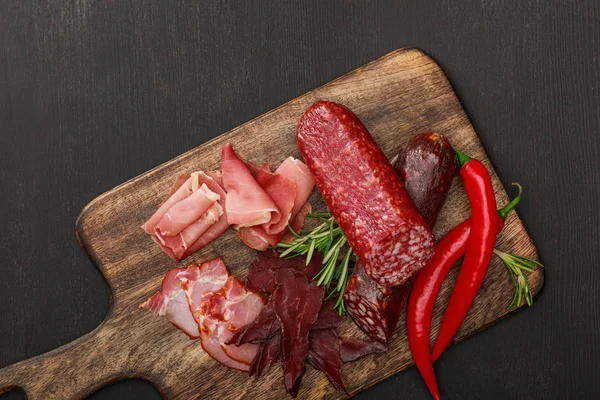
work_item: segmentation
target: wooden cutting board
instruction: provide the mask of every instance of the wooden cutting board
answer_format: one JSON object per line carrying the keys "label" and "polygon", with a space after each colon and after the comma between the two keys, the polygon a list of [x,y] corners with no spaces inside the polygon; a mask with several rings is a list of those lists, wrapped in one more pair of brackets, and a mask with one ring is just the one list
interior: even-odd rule
{"label": "wooden cutting board", "polygon": [[[230,230],[200,252],[177,265],[162,252],[139,227],[163,199],[177,175],[189,171],[219,169],[220,146],[229,140],[241,157],[250,161],[267,162],[274,168],[288,156],[300,157],[295,141],[295,129],[300,116],[315,100],[324,99],[343,103],[356,113],[388,156],[393,157],[412,135],[426,131],[434,131],[447,136],[454,146],[483,161],[491,172],[498,203],[504,206],[508,197],[463,109],[441,68],[430,58],[419,50],[407,48],[395,51],[236,128],[99,196],[82,211],[76,225],[77,238],[89,256],[102,273],[110,289],[112,305],[106,319],[92,332],[60,348],[0,370],[0,393],[14,387],[23,388],[30,400],[82,398],[110,382],[128,378],[148,379],[167,399],[251,399],[286,398],[280,368],[272,368],[267,377],[257,381],[220,365],[205,354],[197,341],[191,341],[164,318],[154,319],[149,311],[138,309],[138,305],[158,290],[163,276],[171,267],[180,267],[216,256],[222,257],[234,275],[244,279],[254,253]],[[494,259],[476,301],[454,341],[459,341],[493,323],[504,315],[515,291],[510,276],[498,259]],[[388,353],[367,357],[358,362],[344,366],[343,375],[349,391],[353,394],[411,366],[412,362],[402,319]],[[513,211],[497,243],[497,248],[537,259],[536,249],[518,216]],[[460,178],[456,178],[435,229],[438,238],[469,215],[469,204],[461,185]],[[324,375],[309,368],[303,379],[299,398],[308,399],[340,397],[329,385]],[[442,310],[448,299],[458,270],[455,266],[442,289],[434,317],[432,337],[437,334]],[[535,296],[541,288],[544,280],[543,271],[537,270],[528,280]],[[342,331],[360,334],[352,322],[347,318],[342,327]]]}

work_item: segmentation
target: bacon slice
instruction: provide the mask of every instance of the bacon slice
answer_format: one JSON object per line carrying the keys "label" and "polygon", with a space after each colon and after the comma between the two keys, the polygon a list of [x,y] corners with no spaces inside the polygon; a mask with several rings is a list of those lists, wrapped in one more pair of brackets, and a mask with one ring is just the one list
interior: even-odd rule
{"label": "bacon slice", "polygon": [[180,285],[185,293],[190,312],[200,308],[207,298],[211,296],[213,292],[220,290],[227,282],[229,278],[229,273],[222,259],[217,258],[204,262],[200,265],[191,265],[185,269],[179,269],[177,276]]}
{"label": "bacon slice", "polygon": [[222,146],[222,177],[224,186],[227,193],[226,210],[227,219],[229,224],[236,225],[237,228],[258,225],[268,222],[273,218],[279,218],[279,212],[274,202],[255,180],[245,163],[236,155],[230,143],[228,143]]}

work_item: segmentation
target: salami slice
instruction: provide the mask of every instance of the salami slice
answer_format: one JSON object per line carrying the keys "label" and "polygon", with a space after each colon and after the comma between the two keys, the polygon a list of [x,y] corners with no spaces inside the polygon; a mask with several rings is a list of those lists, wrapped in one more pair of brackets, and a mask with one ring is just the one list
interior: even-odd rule
{"label": "salami slice", "polygon": [[346,106],[326,101],[318,101],[306,111],[300,120],[296,133],[298,146],[332,214],[344,232],[349,243],[363,264],[366,273],[380,284],[394,286],[405,282],[425,265],[434,253],[435,240],[432,231],[418,211],[387,158],[358,118]]}
{"label": "salami slice", "polygon": [[[400,154],[394,166],[411,198],[429,226],[433,227],[445,200],[456,171],[456,163],[452,146],[444,136],[433,133],[423,133],[413,137]],[[379,284],[367,276],[362,265],[357,263],[349,280],[344,296],[346,309],[357,325],[372,338],[385,343],[391,338],[405,305],[412,285],[412,279],[402,286],[392,287]]]}

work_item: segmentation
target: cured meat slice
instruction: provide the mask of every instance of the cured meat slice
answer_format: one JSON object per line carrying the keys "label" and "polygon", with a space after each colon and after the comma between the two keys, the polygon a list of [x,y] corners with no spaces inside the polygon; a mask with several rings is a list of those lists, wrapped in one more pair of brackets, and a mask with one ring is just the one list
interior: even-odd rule
{"label": "cured meat slice", "polygon": [[191,224],[197,221],[214,203],[220,199],[219,195],[209,189],[205,183],[200,188],[192,192],[189,196],[173,205],[160,220],[155,228],[155,232],[158,238],[164,243],[162,239],[163,236],[174,236],[178,234]]}
{"label": "cured meat slice", "polygon": [[323,304],[322,308],[316,321],[312,326],[312,330],[326,329],[331,328],[335,328],[342,322],[342,318],[339,314],[333,307],[334,303],[328,302]]}
{"label": "cured meat slice", "polygon": [[256,181],[243,161],[241,161],[235,153],[230,143],[228,143],[222,146],[222,178],[225,189],[227,193],[226,198],[226,212],[228,223],[234,225],[238,228],[263,224],[270,221],[275,215],[278,220],[278,210],[274,202]]}
{"label": "cured meat slice", "polygon": [[278,239],[280,235],[269,235],[261,224],[256,226],[240,228],[237,232],[239,238],[246,244],[250,247],[256,250],[261,251],[265,251],[268,249],[269,245],[274,247],[278,243]]}
{"label": "cured meat slice", "polygon": [[190,310],[195,311],[207,301],[207,296],[212,296],[213,292],[220,290],[229,281],[229,274],[227,268],[222,259],[215,258],[210,260],[206,261],[199,265],[191,265],[184,269],[180,269],[177,275],[180,285],[185,292],[187,300]]}
{"label": "cured meat slice", "polygon": [[278,271],[278,285],[273,295],[276,314],[282,326],[281,351],[285,387],[289,394],[294,398],[297,394],[304,369],[304,365],[309,349],[309,333],[312,326],[317,319],[320,311],[324,295],[324,289],[313,282],[309,283],[306,277],[303,273],[289,269]]}
{"label": "cured meat slice", "polygon": [[241,345],[247,343],[255,343],[262,342],[279,332],[281,327],[279,321],[276,316],[273,301],[269,301],[265,307],[261,311],[259,315],[253,321],[237,330],[228,340],[225,344],[230,344]]}
{"label": "cured meat slice", "polygon": [[230,368],[245,372],[249,370],[249,366],[243,363],[238,362],[232,359],[225,353],[219,340],[219,335],[216,333],[221,322],[215,318],[210,317],[202,319],[203,327],[201,331],[201,344],[204,350],[214,359],[220,363]]}
{"label": "cured meat slice", "polygon": [[417,209],[388,160],[359,119],[345,106],[331,102],[318,101],[305,112],[297,126],[297,140],[298,146],[332,214],[344,232],[349,243],[363,264],[368,275],[382,285],[401,285],[423,267],[433,255],[436,239]]}
{"label": "cured meat slice", "polygon": [[188,197],[191,193],[192,189],[191,184],[191,178],[187,177],[184,181],[182,175],[176,179],[175,185],[171,189],[169,196],[161,205],[157,211],[142,225],[142,229],[149,235],[155,235],[155,228],[158,223],[172,206]]}
{"label": "cured meat slice", "polygon": [[177,236],[167,236],[163,237],[157,233],[157,237],[162,243],[162,245],[170,249],[175,257],[181,259],[188,248],[196,242],[210,227],[216,223],[223,214],[223,209],[218,202],[214,202],[198,220],[184,228]]}
{"label": "cured meat slice", "polygon": [[315,186],[315,181],[308,167],[301,161],[292,157],[289,157],[276,169],[275,174],[283,176],[292,179],[295,183],[296,189],[295,194],[294,205],[291,213],[291,217],[294,218],[308,201],[309,198]]}
{"label": "cured meat slice", "polygon": [[322,255],[319,253],[315,253],[308,266],[305,265],[305,260],[299,257],[290,259],[281,258],[276,250],[272,249],[262,252],[257,252],[255,261],[250,265],[246,282],[246,286],[252,290],[259,290],[268,293],[273,293],[277,285],[277,275],[280,270],[291,269],[304,273],[309,280],[312,280],[322,268]]}
{"label": "cured meat slice", "polygon": [[279,349],[280,335],[278,333],[259,344],[259,349],[255,358],[250,366],[249,372],[249,376],[255,376],[259,378],[263,377],[267,373],[269,369],[279,358]]}
{"label": "cured meat slice", "polygon": [[[221,177],[220,172],[206,173],[200,171],[178,176],[165,202],[160,206],[158,211],[142,226],[145,232],[150,234],[154,240],[169,257],[179,261],[199,250],[223,233],[228,227],[227,218],[224,212],[226,204],[226,195],[220,183]],[[205,186],[211,192],[219,197],[197,220],[193,221],[177,234],[172,236],[165,236],[161,230],[157,231],[157,223],[168,220],[166,215],[172,207],[181,207],[180,204],[190,200],[194,191]]]}
{"label": "cured meat slice", "polygon": [[353,337],[339,337],[339,351],[341,360],[345,363],[354,361],[368,355],[382,353],[388,350],[386,346],[377,341],[371,340],[364,340]]}
{"label": "cured meat slice", "polygon": [[292,212],[296,195],[297,189],[295,180],[286,176],[271,172],[266,162],[258,172],[256,176],[256,181],[265,191],[274,202],[280,212],[276,216],[274,214],[270,221],[262,225],[265,231],[268,235],[276,235],[280,233],[286,228],[292,217]]}
{"label": "cured meat slice", "polygon": [[248,291],[240,280],[232,276],[230,276],[227,282],[219,291],[215,292],[211,300],[211,314],[220,318],[226,321],[235,329],[241,328],[255,320],[264,306],[265,302],[262,296],[252,291]]}
{"label": "cured meat slice", "polygon": [[[307,201],[300,209],[293,219],[290,225],[293,231],[297,233],[303,228],[305,221],[306,216],[312,211],[312,207],[311,203]],[[286,231],[279,241],[285,243],[290,243],[296,238],[290,231]]]}
{"label": "cured meat slice", "polygon": [[340,357],[340,352],[338,336],[334,328],[313,330],[309,334],[310,342],[310,350],[307,361],[309,365],[325,374],[329,382],[339,391],[349,395],[341,376],[342,361]]}
{"label": "cured meat slice", "polygon": [[258,347],[253,344],[245,344],[240,346],[226,345],[235,330],[252,322],[259,314],[264,305],[263,298],[256,293],[247,291],[238,279],[230,276],[222,287],[208,296],[204,295],[200,304],[190,301],[190,306],[199,327],[212,339],[216,338],[223,352],[231,359],[249,366],[256,354]]}
{"label": "cured meat slice", "polygon": [[230,276],[222,259],[216,258],[197,265],[191,265],[184,269],[171,269],[163,280],[161,291],[140,306],[148,309],[157,315],[166,315],[173,324],[184,331],[192,338],[200,337],[203,347],[211,357],[228,367],[247,372],[257,353],[258,346],[254,344],[244,344],[240,346],[229,345],[225,343],[239,327],[249,324],[259,315],[264,305],[264,299],[256,293],[247,290],[237,278]]}
{"label": "cured meat slice", "polygon": [[166,315],[169,321],[176,327],[184,332],[191,339],[195,339],[199,337],[199,332],[198,327],[191,313],[186,299],[186,295],[180,284],[180,280],[177,276],[181,269],[177,268],[170,270],[165,276],[162,281],[161,290],[140,305],[140,308],[145,308],[153,312],[155,316],[162,316]]}
{"label": "cured meat slice", "polygon": [[258,183],[274,201],[280,212],[280,218],[273,218],[268,222],[262,225],[238,229],[238,236],[249,246],[260,251],[265,251],[269,245],[274,247],[283,237],[288,242],[292,236],[287,229],[288,223],[294,231],[300,230],[304,224],[305,217],[311,208],[308,199],[315,185],[314,181],[307,166],[299,160],[289,156],[275,172],[271,173],[266,163],[254,174]]}

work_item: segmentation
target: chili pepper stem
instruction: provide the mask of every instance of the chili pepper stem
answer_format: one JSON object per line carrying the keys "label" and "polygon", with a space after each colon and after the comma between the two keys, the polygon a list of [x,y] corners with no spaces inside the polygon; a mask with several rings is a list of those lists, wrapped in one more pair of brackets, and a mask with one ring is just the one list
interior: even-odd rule
{"label": "chili pepper stem", "polygon": [[514,182],[510,184],[516,186],[517,186],[519,190],[518,194],[515,198],[502,208],[497,211],[500,216],[504,221],[511,210],[512,211],[519,203],[522,197],[522,187],[518,182]]}
{"label": "chili pepper stem", "polygon": [[459,150],[457,149],[453,149],[457,157],[459,164],[460,167],[464,166],[465,164],[471,160],[471,158],[467,156]]}

